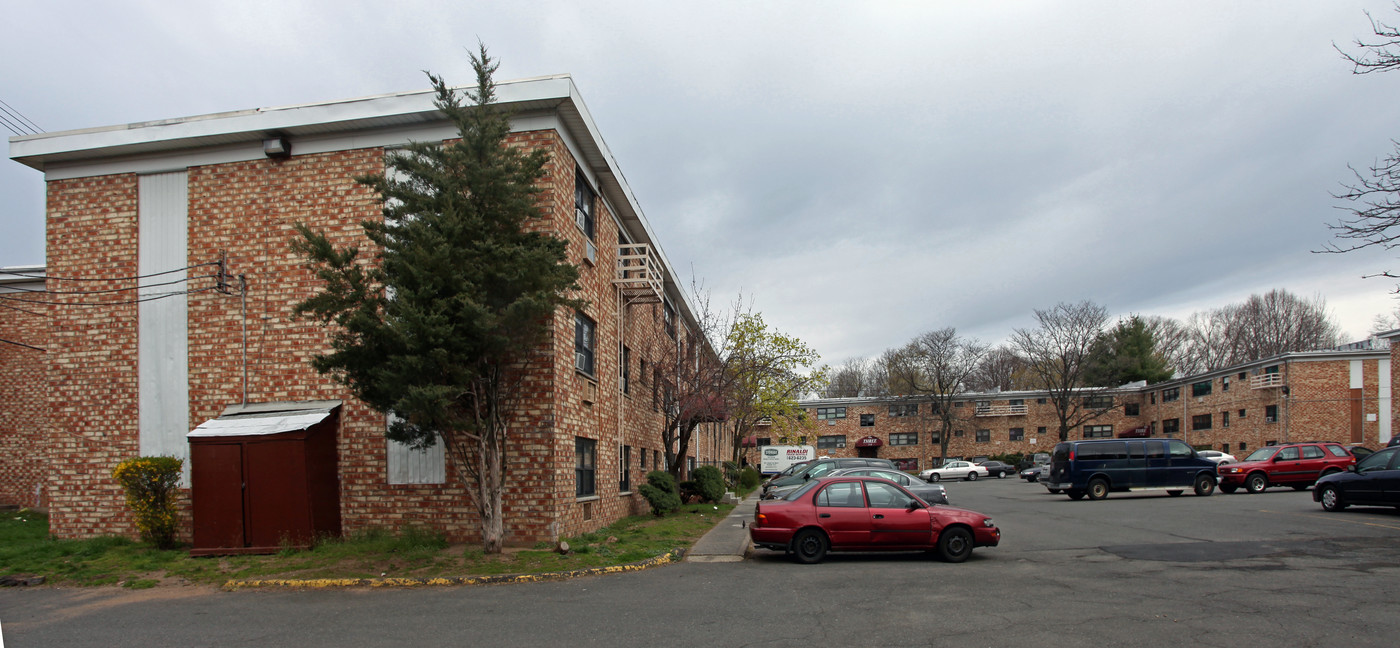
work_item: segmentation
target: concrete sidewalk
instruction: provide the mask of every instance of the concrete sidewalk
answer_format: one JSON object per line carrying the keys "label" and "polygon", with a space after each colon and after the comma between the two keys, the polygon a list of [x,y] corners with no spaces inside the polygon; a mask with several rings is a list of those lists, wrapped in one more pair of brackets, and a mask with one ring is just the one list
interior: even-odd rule
{"label": "concrete sidewalk", "polygon": [[733,509],[726,519],[721,521],[710,531],[703,536],[686,554],[685,562],[738,562],[744,560],[751,546],[747,525],[751,521],[762,490],[758,489],[743,500]]}

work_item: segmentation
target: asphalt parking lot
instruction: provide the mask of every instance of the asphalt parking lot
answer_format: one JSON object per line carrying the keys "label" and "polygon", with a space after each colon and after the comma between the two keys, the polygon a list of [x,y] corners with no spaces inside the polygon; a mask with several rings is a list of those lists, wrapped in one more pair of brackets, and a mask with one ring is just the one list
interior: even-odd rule
{"label": "asphalt parking lot", "polygon": [[966,564],[943,564],[919,554],[832,554],[822,565],[796,565],[775,552],[760,550],[738,563],[681,563],[634,573],[538,584],[387,591],[220,592],[206,589],[0,591],[0,622],[6,646],[319,646],[437,645],[764,646],[827,645],[1005,646],[1080,645],[1127,646],[1396,646],[1394,623],[1400,570],[1393,557],[1400,542],[1400,514],[1390,509],[1352,509],[1340,514],[1323,513],[1308,492],[1274,489],[1258,495],[1183,496],[1114,494],[1104,501],[1076,501],[1046,493],[1043,487],[1011,478],[946,483],[952,503],[992,515],[1005,532],[1001,547],[978,549]]}

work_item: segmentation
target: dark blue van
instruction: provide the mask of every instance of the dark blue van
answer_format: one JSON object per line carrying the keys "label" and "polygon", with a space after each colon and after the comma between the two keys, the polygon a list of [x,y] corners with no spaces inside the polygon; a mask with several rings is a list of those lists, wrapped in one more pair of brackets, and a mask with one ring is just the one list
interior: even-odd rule
{"label": "dark blue van", "polygon": [[1176,496],[1189,488],[1202,497],[1213,493],[1218,480],[1214,461],[1198,457],[1194,449],[1179,439],[1107,439],[1063,442],[1056,445],[1051,454],[1049,474],[1045,485],[1052,493],[1063,492],[1076,501],[1087,495],[1092,500],[1102,500],[1112,491],[1149,490],[1165,490],[1169,495]]}

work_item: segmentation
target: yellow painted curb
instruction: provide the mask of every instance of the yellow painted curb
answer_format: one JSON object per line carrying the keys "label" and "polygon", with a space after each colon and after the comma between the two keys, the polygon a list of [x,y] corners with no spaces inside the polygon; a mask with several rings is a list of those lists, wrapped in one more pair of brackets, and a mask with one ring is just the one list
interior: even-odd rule
{"label": "yellow painted curb", "polygon": [[494,575],[471,577],[422,578],[268,579],[231,580],[224,583],[223,590],[230,591],[251,588],[304,588],[308,589],[362,587],[381,588],[479,585],[555,581],[587,576],[620,573],[645,569],[681,560],[685,552],[682,548],[643,561],[613,566],[534,574]]}

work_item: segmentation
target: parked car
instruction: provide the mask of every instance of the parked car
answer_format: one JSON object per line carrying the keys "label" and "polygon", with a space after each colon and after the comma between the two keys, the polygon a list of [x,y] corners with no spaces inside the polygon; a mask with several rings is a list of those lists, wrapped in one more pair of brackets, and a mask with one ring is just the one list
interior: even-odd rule
{"label": "parked car", "polygon": [[1342,510],[1352,505],[1400,507],[1400,447],[1392,446],[1362,458],[1344,471],[1330,474],[1318,479],[1313,494],[1313,500],[1319,502],[1324,510],[1333,512]]}
{"label": "parked car", "polygon": [[1362,444],[1355,443],[1353,444],[1347,444],[1343,446],[1349,452],[1359,461],[1361,459],[1375,452],[1375,451]]}
{"label": "parked car", "polygon": [[1062,491],[1075,501],[1087,495],[1092,500],[1102,500],[1112,491],[1145,490],[1165,490],[1170,496],[1177,496],[1189,488],[1199,496],[1209,496],[1214,490],[1217,482],[1216,463],[1200,456],[1181,439],[1157,439],[1090,440],[1061,442],[1054,447],[1048,475],[1042,478],[1050,492]]}
{"label": "parked car", "polygon": [[918,497],[925,502],[931,504],[949,504],[946,489],[940,484],[929,483],[911,476],[901,471],[866,467],[868,468],[856,468],[840,469],[827,474],[832,477],[849,475],[856,476],[866,476],[883,478],[895,482]]}
{"label": "parked car", "polygon": [[1210,450],[1197,450],[1197,456],[1210,460],[1219,465],[1234,463],[1238,461],[1234,455],[1220,451]]}
{"label": "parked car", "polygon": [[967,461],[950,461],[939,467],[925,470],[918,474],[920,478],[930,482],[936,482],[945,479],[962,479],[973,481],[979,478],[988,476],[989,472],[986,468]]}
{"label": "parked car", "polygon": [[1016,473],[1015,468],[1009,464],[993,460],[979,463],[978,465],[988,470],[989,477],[1003,478],[1007,475]]}
{"label": "parked car", "polygon": [[1400,436],[1393,436],[1387,444],[1387,447],[1391,447],[1400,446]]}
{"label": "parked car", "polygon": [[787,552],[799,563],[819,563],[829,551],[928,551],[949,562],[963,562],[970,556],[974,547],[996,546],[1002,536],[992,519],[981,513],[949,506],[931,506],[890,480],[872,477],[841,476],[813,479],[781,500],[764,500],[757,503],[749,535],[756,546]]}
{"label": "parked car", "polygon": [[1340,444],[1328,442],[1310,442],[1268,446],[1257,450],[1237,463],[1219,468],[1220,486],[1221,492],[1232,493],[1242,486],[1250,493],[1259,493],[1271,486],[1290,486],[1296,490],[1304,490],[1324,475],[1340,472],[1356,462],[1356,458]]}
{"label": "parked car", "polygon": [[1034,466],[1024,469],[1019,472],[1019,476],[1023,479],[1029,482],[1036,482],[1037,478],[1041,471],[1042,466]]}
{"label": "parked car", "polygon": [[865,458],[828,458],[812,460],[791,474],[780,478],[774,478],[765,484],[762,499],[774,499],[779,498],[801,486],[809,480],[821,477],[834,470],[845,468],[870,467],[880,467],[892,470],[897,470],[893,462],[887,459]]}

